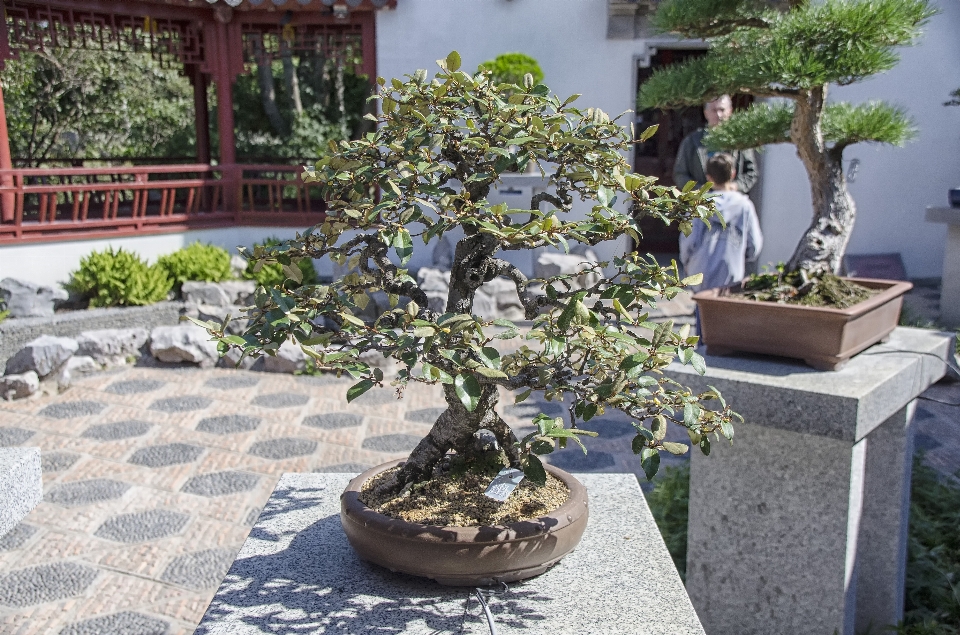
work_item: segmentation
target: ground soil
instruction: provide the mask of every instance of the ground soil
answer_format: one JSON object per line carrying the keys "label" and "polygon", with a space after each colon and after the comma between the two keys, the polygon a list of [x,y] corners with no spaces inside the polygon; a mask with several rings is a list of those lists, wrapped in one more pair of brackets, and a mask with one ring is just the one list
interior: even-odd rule
{"label": "ground soil", "polygon": [[831,274],[824,275],[804,281],[798,272],[780,272],[775,274],[756,274],[748,278],[744,283],[743,288],[734,292],[749,299],[817,307],[847,308],[864,301],[879,292]]}
{"label": "ground soil", "polygon": [[525,478],[504,503],[488,498],[483,493],[493,478],[468,472],[460,475],[434,475],[431,480],[415,484],[398,497],[377,499],[369,491],[399,468],[392,468],[367,481],[361,490],[360,501],[375,511],[389,517],[426,525],[467,527],[501,525],[536,518],[560,507],[569,498],[569,491],[563,482],[548,473],[546,485],[540,488]]}

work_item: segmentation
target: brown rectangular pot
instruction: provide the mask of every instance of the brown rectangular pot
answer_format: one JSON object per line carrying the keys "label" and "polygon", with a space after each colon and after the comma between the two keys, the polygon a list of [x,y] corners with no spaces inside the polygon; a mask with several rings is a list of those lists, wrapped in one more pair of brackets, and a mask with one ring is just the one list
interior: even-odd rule
{"label": "brown rectangular pot", "polygon": [[904,281],[845,278],[864,286],[882,290],[872,298],[846,309],[803,306],[745,299],[731,292],[740,289],[741,283],[727,287],[702,291],[692,296],[699,306],[703,340],[707,343],[707,354],[725,354],[735,351],[761,353],[803,359],[808,365],[821,370],[838,370],[852,356],[887,337],[897,327],[904,294],[914,286]]}

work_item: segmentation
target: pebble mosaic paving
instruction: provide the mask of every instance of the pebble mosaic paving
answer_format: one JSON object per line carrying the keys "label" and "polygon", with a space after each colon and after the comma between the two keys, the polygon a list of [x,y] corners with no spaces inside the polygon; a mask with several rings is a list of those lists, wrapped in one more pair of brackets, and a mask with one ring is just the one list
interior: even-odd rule
{"label": "pebble mosaic paving", "polygon": [[[348,405],[344,395],[352,380],[327,376],[297,376],[217,369],[128,367],[77,377],[72,388],[60,395],[0,403],[0,446],[40,446],[45,498],[22,523],[0,538],[0,633],[7,635],[166,634],[191,634],[282,472],[358,472],[380,463],[406,456],[443,410],[440,389],[417,385],[409,387],[399,401],[391,388],[371,390]],[[546,458],[573,471],[640,472],[638,462],[630,450],[630,423],[608,413],[593,423],[600,437],[585,440],[590,452],[585,456],[575,444]],[[531,401],[513,405],[512,395],[503,394],[500,411],[507,422],[524,431],[535,413],[564,414],[563,404]],[[956,456],[960,437],[950,442],[939,430],[931,436],[943,442],[927,454],[945,465]],[[927,402],[918,409],[918,427],[939,425],[946,407]],[[674,465],[686,459],[664,455],[663,465]],[[671,440],[685,441],[685,432],[671,429]],[[940,398],[957,401],[960,386]]]}

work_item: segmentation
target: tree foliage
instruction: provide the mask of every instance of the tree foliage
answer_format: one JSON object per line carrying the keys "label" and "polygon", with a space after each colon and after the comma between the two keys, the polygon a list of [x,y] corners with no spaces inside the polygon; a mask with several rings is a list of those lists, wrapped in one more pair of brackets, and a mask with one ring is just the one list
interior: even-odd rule
{"label": "tree foliage", "polygon": [[[538,455],[596,433],[579,427],[611,408],[631,415],[637,432],[632,445],[649,477],[657,472],[660,452],[684,453],[688,446],[663,441],[668,421],[685,426],[702,451],[710,452],[710,434],[732,438],[734,414],[715,390],[697,395],[662,375],[665,367],[676,358],[704,372],[687,325],[674,331],[672,323],[654,324],[648,310],[662,297],[671,298],[694,279],[681,280],[676,265],[666,268],[633,253],[596,265],[606,276],[590,289],[573,288],[570,275],[532,282],[499,254],[506,251],[568,245],[571,240],[593,245],[628,235],[638,239],[638,219],[649,216],[689,226],[716,213],[702,190],[658,187],[651,178],[631,173],[623,155],[632,138],[601,110],[574,108],[575,95],[563,101],[542,84],[507,85],[492,82],[489,73],[468,74],[459,70],[460,58],[454,51],[431,82],[424,70],[402,80],[379,80],[381,109],[376,130],[354,141],[333,144],[305,180],[320,183],[329,206],[327,221],[275,247],[257,246],[251,258],[280,264],[287,277],[300,282],[299,260],[326,257],[353,270],[331,284],[258,289],[251,326],[242,336],[227,336],[214,324],[206,324],[224,346],[237,345],[247,354],[273,353],[291,337],[323,368],[352,375],[357,382],[346,393],[349,402],[385,380],[381,371],[364,361],[371,351],[402,363],[394,384],[399,394],[411,381],[443,386],[448,408],[405,464],[401,479],[424,478],[448,450],[469,454],[471,434],[483,426],[495,433],[510,462],[537,482],[544,478]],[[445,311],[430,311],[426,295],[406,268],[416,247],[460,228],[465,235],[457,244]],[[536,431],[518,440],[494,412],[500,388],[517,392],[518,403],[534,392],[567,405],[568,417],[535,416]],[[526,332],[507,320],[485,320],[473,314],[473,294],[485,282],[501,275],[512,280],[532,327]],[[529,162],[538,167],[550,186],[521,209],[492,203],[486,198],[503,173],[523,170]],[[389,295],[393,307],[372,320],[357,317],[378,289]],[[515,352],[501,354],[494,341],[515,340]],[[577,198],[589,204],[585,217],[570,213]]]}
{"label": "tree foliage", "polygon": [[493,82],[523,85],[524,76],[529,73],[533,77],[534,85],[542,82],[544,77],[541,67],[535,58],[519,52],[501,54],[493,59],[480,64],[478,70],[491,72],[491,78]]}

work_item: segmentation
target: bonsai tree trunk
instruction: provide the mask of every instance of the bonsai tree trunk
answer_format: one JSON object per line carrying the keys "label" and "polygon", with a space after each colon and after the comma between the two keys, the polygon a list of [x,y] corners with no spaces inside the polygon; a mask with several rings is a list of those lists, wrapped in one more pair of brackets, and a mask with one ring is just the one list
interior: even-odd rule
{"label": "bonsai tree trunk", "polygon": [[845,251],[855,219],[855,204],[847,189],[842,163],[842,145],[826,149],[822,127],[823,108],[826,96],[826,86],[802,92],[796,102],[796,108],[790,131],[791,139],[796,146],[798,154],[806,169],[810,181],[814,214],[812,222],[799,243],[787,266],[789,270],[799,270],[813,273],[825,271],[839,273],[842,255]]}
{"label": "bonsai tree trunk", "polygon": [[291,49],[287,41],[281,38],[280,48],[285,84],[288,96],[293,110],[298,117],[303,114],[303,110],[296,67],[293,62]]}
{"label": "bonsai tree trunk", "polygon": [[269,122],[277,134],[285,134],[286,130],[285,123],[280,113],[277,103],[271,64],[265,53],[262,36],[253,34],[252,40],[257,69],[257,74],[262,106]]}

